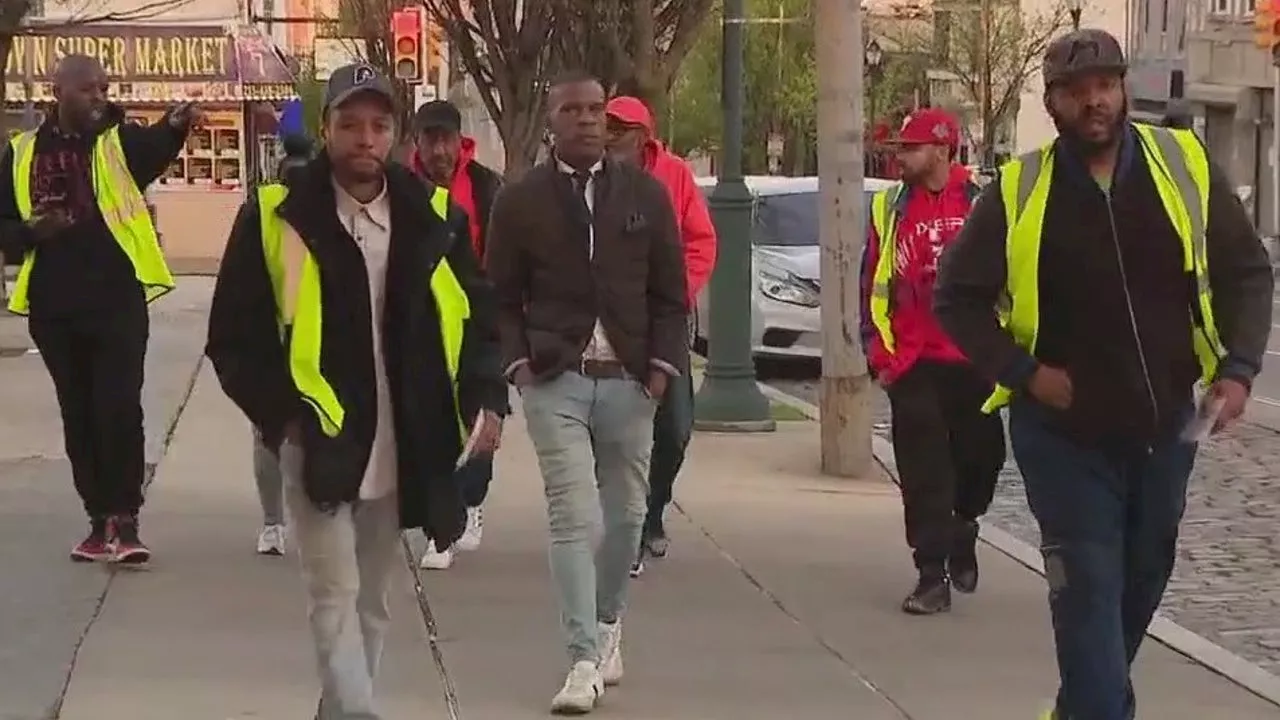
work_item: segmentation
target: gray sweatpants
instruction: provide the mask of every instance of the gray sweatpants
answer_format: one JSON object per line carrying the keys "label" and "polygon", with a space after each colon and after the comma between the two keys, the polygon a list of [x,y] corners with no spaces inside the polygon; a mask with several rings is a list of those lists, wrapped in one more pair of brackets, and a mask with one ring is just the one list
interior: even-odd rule
{"label": "gray sweatpants", "polygon": [[264,525],[285,525],[285,517],[283,503],[283,486],[279,458],[265,446],[260,432],[254,428],[253,468],[262,510]]}
{"label": "gray sweatpants", "polygon": [[300,477],[305,459],[301,450],[287,441],[281,449],[281,466],[292,535],[300,557],[322,695],[319,720],[380,720],[374,708],[374,689],[385,637],[390,623],[389,590],[398,555],[400,533],[397,495],[345,504],[332,514],[318,509],[307,496]]}

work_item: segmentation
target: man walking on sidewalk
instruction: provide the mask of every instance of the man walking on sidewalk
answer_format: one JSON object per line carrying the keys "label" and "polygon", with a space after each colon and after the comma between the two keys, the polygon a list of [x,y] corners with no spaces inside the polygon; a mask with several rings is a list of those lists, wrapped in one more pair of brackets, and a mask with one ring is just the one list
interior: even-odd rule
{"label": "man walking on sidewalk", "polygon": [[[698,294],[709,278],[715,263],[716,237],[706,203],[687,164],[680,158],[667,151],[655,137],[651,113],[641,100],[621,95],[610,100],[606,108],[610,158],[639,165],[661,182],[670,196],[683,244],[688,298],[687,313],[694,312]],[[674,483],[682,465],[693,428],[693,384],[691,374],[683,373],[672,378],[662,399],[655,418],[653,446],[649,477],[650,494],[641,545],[632,569],[633,578],[643,573],[645,556],[664,558],[669,545],[662,517],[672,499]]]}
{"label": "man walking on sidewalk", "polygon": [[[485,254],[485,233],[494,200],[501,185],[501,176],[475,160],[476,145],[474,140],[461,134],[461,114],[453,104],[443,99],[423,104],[414,117],[415,152],[411,159],[411,166],[416,174],[429,180],[435,188],[444,189],[452,203],[466,212],[469,238],[476,256],[483,266]],[[483,533],[483,506],[493,474],[493,455],[487,454],[474,458],[458,471],[458,478],[467,507],[467,523],[463,535],[452,548],[438,548],[430,541],[420,562],[423,569],[446,569],[452,565],[454,550],[471,551],[478,549]]]}
{"label": "man walking on sidewalk", "polygon": [[405,167],[387,162],[396,134],[394,89],[371,65],[357,64],[335,69],[326,87],[323,113],[325,149],[290,186],[265,185],[242,207],[227,245],[212,303],[207,350],[223,388],[280,456],[291,525],[301,560],[322,687],[319,720],[377,720],[373,692],[389,617],[388,590],[397,561],[400,528],[418,528],[447,546],[461,535],[466,515],[452,474],[469,428],[477,428],[476,452],[491,452],[497,445],[508,392],[499,373],[492,299],[469,244],[433,205],[432,193]]}
{"label": "man walking on sidewalk", "polygon": [[[550,560],[572,668],[552,703],[553,713],[585,713],[593,710],[604,687],[622,679],[621,624],[630,572],[647,510],[647,482],[655,409],[671,378],[687,372],[686,287],[679,233],[669,199],[662,185],[638,166],[605,159],[605,93],[599,81],[583,73],[563,76],[552,85],[548,98],[554,155],[500,193],[491,218],[488,261],[499,299],[500,330],[507,373],[521,393],[527,423],[545,485],[551,541]],[[605,532],[597,549],[595,537],[601,514]]]}
{"label": "man walking on sidewalk", "polygon": [[993,384],[978,373],[937,324],[931,309],[938,257],[959,231],[979,190],[966,169],[954,162],[960,134],[957,120],[941,109],[923,109],[908,117],[896,141],[903,182],[874,196],[862,267],[862,341],[871,372],[888,394],[892,415],[892,438],[901,482],[906,535],[920,577],[901,607],[906,613],[922,615],[950,610],[952,585],[961,592],[974,593],[978,583],[977,553],[978,519],[988,510],[1006,453],[1001,418],[981,413],[981,405]]}
{"label": "man walking on sidewalk", "polygon": [[[266,446],[261,431],[254,428],[253,468],[263,516],[263,525],[257,541],[257,552],[262,555],[279,556],[284,555],[286,540],[286,525],[284,509],[283,480],[276,452]],[[281,183],[289,187],[302,174],[310,161],[313,150],[310,140],[305,135],[287,135],[283,140],[285,156],[280,162],[275,175]]]}
{"label": "man walking on sidewalk", "polygon": [[146,564],[152,555],[138,535],[138,513],[143,502],[145,432],[141,398],[149,328],[147,304],[174,288],[142,190],[164,172],[181,149],[198,111],[188,102],[171,111],[157,124],[147,127],[125,123],[123,110],[106,99],[107,75],[97,60],[84,55],[69,55],[58,64],[54,85],[55,105],[40,128],[14,136],[0,163],[0,235],[6,257],[24,257],[7,309],[29,317],[29,330],[53,381],[62,416],[66,448],[76,488],[90,520],[90,533],[70,552],[73,560]]}
{"label": "man walking on sidewalk", "polygon": [[[981,370],[1001,383],[985,404],[989,413],[1008,403],[1011,442],[1041,534],[1060,678],[1056,707],[1044,716],[1058,720],[1130,720],[1136,715],[1130,669],[1171,574],[1187,487],[1200,434],[1187,426],[1197,416],[1192,387],[1199,381],[1207,387],[1205,419],[1215,432],[1240,418],[1267,346],[1274,283],[1268,257],[1228,182],[1193,132],[1133,123],[1127,117],[1124,79],[1127,67],[1118,40],[1101,30],[1076,30],[1050,43],[1044,59],[1045,104],[1060,133],[1055,142],[1010,161],[980,197],[961,235],[943,256],[935,307],[943,325]],[[1007,323],[999,323],[990,308],[1008,293]]]}

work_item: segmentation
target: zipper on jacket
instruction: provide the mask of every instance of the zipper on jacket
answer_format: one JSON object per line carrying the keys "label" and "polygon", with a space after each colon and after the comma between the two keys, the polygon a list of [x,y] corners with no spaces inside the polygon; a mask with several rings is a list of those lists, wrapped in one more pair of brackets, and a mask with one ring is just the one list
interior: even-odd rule
{"label": "zipper on jacket", "polygon": [[1153,429],[1159,426],[1159,411],[1144,346],[1142,342],[1126,271],[1113,208],[1110,191],[1103,191],[1112,242],[1115,253],[1131,329],[1152,411]]}

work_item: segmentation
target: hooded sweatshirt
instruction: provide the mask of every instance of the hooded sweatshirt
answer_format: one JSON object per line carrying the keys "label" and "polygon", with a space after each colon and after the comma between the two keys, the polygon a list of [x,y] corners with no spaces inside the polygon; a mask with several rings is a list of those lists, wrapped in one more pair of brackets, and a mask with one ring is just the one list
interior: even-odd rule
{"label": "hooded sweatshirt", "polygon": [[898,200],[895,257],[890,305],[890,318],[895,344],[894,353],[888,351],[872,322],[869,310],[869,297],[880,252],[881,241],[872,224],[868,222],[868,238],[863,257],[861,276],[862,296],[861,329],[868,363],[876,377],[883,382],[892,383],[905,374],[920,360],[955,363],[966,362],[966,358],[942,329],[932,311],[933,287],[937,277],[938,260],[946,246],[955,239],[964,223],[978,190],[968,170],[960,165],[952,165],[947,181],[940,192],[934,193],[921,186],[909,186]]}

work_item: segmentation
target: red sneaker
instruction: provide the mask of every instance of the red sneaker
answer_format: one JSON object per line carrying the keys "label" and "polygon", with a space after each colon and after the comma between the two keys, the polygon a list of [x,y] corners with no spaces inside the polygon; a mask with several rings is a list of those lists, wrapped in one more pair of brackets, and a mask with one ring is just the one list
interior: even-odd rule
{"label": "red sneaker", "polygon": [[152,554],[150,550],[139,538],[137,517],[133,516],[117,516],[111,519],[109,536],[112,550],[112,559],[117,563],[134,566],[142,566],[149,562]]}
{"label": "red sneaker", "polygon": [[107,523],[105,519],[93,519],[91,523],[90,533],[71,550],[70,557],[74,562],[104,562],[112,559],[113,553],[108,541],[107,532]]}

